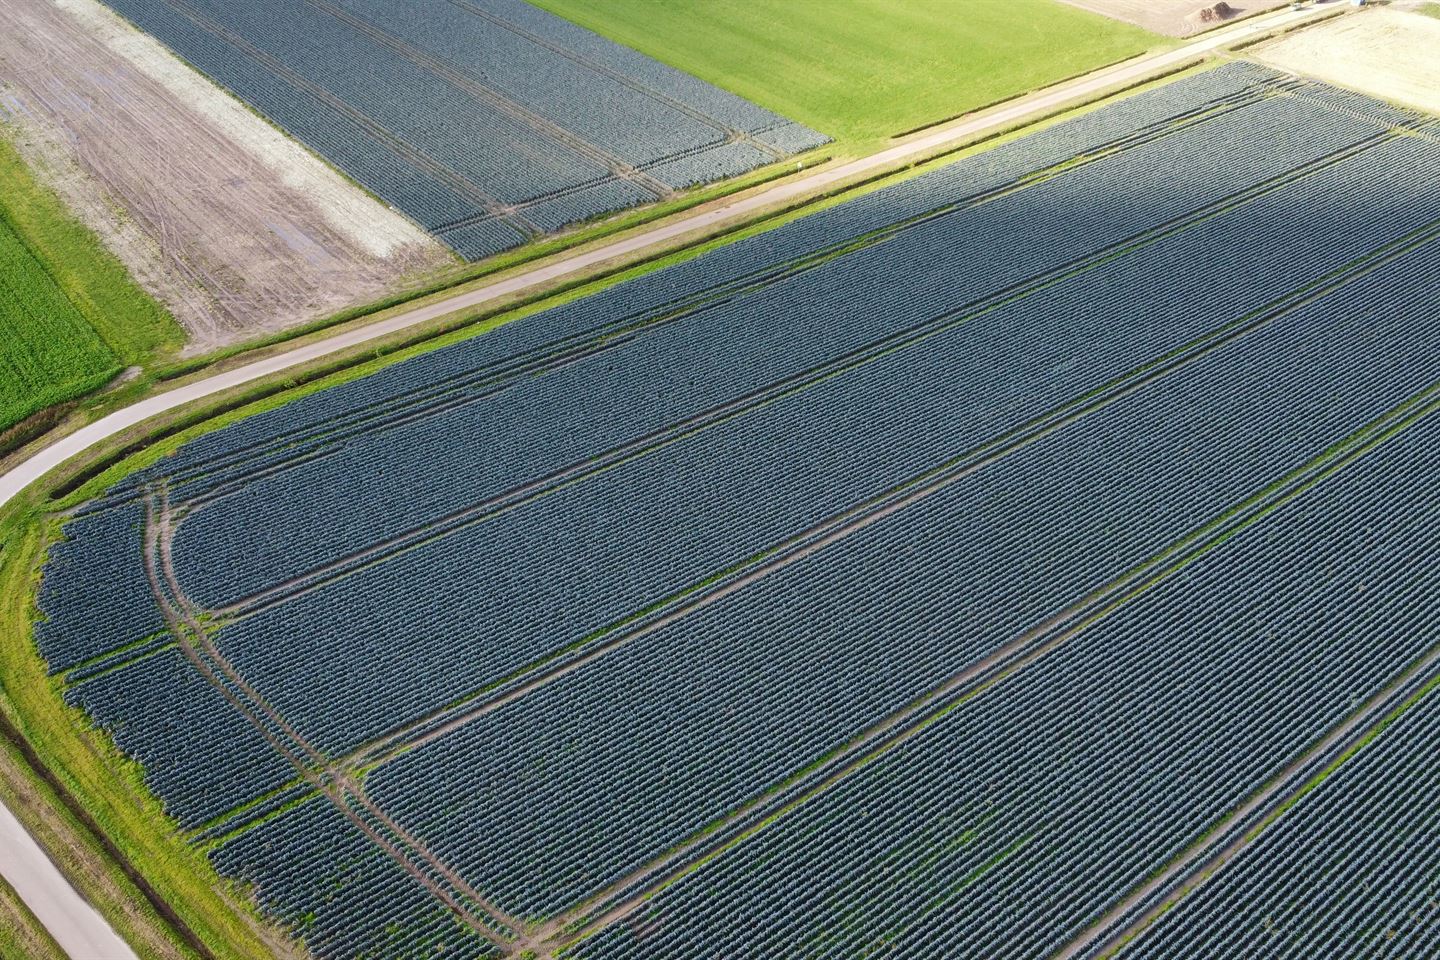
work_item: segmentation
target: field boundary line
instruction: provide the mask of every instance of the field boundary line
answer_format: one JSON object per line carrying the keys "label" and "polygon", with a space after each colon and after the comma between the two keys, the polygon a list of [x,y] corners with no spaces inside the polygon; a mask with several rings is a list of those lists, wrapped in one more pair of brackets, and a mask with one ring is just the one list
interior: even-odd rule
{"label": "field boundary line", "polygon": [[[568,948],[633,913],[663,889],[744,841],[930,727],[965,702],[981,695],[1166,580],[1240,532],[1264,519],[1427,416],[1440,415],[1440,384],[1435,384],[1358,430],[1348,438],[1178,540],[1152,558],[962,670],[825,757],[802,769],[793,779],[706,827],[667,854],[556,916],[537,936],[556,952]],[[1427,655],[1424,664],[1440,661],[1440,646]]]}
{"label": "field boundary line", "polygon": [[[729,142],[744,142],[768,154],[776,160],[786,159],[789,155],[765,143],[754,140],[749,131],[729,125],[697,108],[653,88],[639,80],[592,60],[580,53],[555,43],[512,22],[488,11],[468,0],[448,0],[452,5],[573,62],[595,73],[609,78],[653,100],[678,111],[723,133]],[[653,162],[660,163],[682,155],[674,154]],[[783,123],[798,123],[787,117],[779,117]],[[563,18],[556,17],[571,26],[576,26]]]}
{"label": "field boundary line", "polygon": [[201,29],[269,71],[283,82],[333,109],[361,127],[382,146],[417,169],[433,176],[445,185],[491,213],[492,219],[509,227],[525,241],[545,232],[514,210],[512,206],[503,203],[451,168],[406,143],[377,122],[329,91],[306,78],[275,57],[182,0],[164,0],[169,7]]}
{"label": "field boundary line", "polygon": [[[565,363],[585,354],[576,351],[606,345],[763,289],[937,219],[968,210],[1100,160],[1164,138],[1265,98],[1269,85],[1204,103],[1194,110],[1151,125],[1116,138],[1080,156],[1083,162],[1068,160],[1031,170],[1005,183],[942,204],[915,215],[800,254],[777,265],[771,264],[626,316],[595,329],[561,337],[510,358],[455,375],[434,386],[413,390],[367,409],[379,412],[352,420],[357,425],[349,433],[328,423],[320,427],[289,431],[264,444],[204,460],[169,478],[173,481],[205,477],[216,469],[253,459],[253,450],[274,451],[302,445],[307,441],[335,443],[378,427],[383,428],[432,412],[443,412],[473,399],[462,396],[447,403],[434,403],[479,383],[496,382],[545,369],[548,362]],[[126,498],[106,497],[97,509],[128,502],[139,494]],[[420,412],[406,417],[404,411],[414,408]]]}
{"label": "field boundary line", "polygon": [[[1220,201],[1137,234],[1049,272],[880,337],[867,344],[597,454],[385,538],[349,554],[205,612],[221,617],[234,618],[251,615],[438,540],[717,426],[918,345],[983,316],[1237,209],[1391,140],[1391,135],[1382,133],[1310,164],[1229,196]],[[197,511],[226,494],[192,500]]]}
{"label": "field boundary line", "polygon": [[609,171],[609,176],[593,179],[515,204],[514,208],[519,209],[619,178],[632,182],[659,200],[675,195],[673,189],[597,144],[527,108],[510,97],[453,67],[441,59],[418,48],[381,27],[326,0],[305,0],[308,4],[393,50],[415,65],[496,108],[541,135],[567,147],[586,159],[601,165]]}

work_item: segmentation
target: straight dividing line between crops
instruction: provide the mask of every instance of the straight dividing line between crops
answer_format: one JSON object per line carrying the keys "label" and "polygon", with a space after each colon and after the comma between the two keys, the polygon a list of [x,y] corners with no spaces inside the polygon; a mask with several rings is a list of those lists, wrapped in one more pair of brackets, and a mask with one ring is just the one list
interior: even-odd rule
{"label": "straight dividing line between crops", "polygon": [[280,60],[192,6],[185,0],[163,0],[175,13],[256,63],[298,91],[305,93],[340,113],[369,133],[379,144],[417,168],[434,176],[447,186],[489,211],[495,221],[509,227],[526,240],[544,233],[537,226],[446,165],[409,145],[369,116],[361,112],[339,97],[300,74]]}
{"label": "straight dividing line between crops", "polygon": [[[357,783],[324,767],[325,758],[295,730],[253,689],[209,640],[207,627],[194,619],[174,581],[168,557],[169,510],[163,485],[146,500],[145,565],[155,598],[175,634],[181,639],[179,646],[201,677],[269,742],[276,752],[384,853],[416,879],[472,929],[504,951],[515,938],[518,927],[509,915],[495,909],[452,870],[392,822],[366,798]],[[374,819],[386,826],[389,837],[352,807],[352,802],[362,805]],[[415,865],[416,858],[428,862],[430,870],[423,870]],[[446,882],[441,884],[430,871],[438,873]]]}
{"label": "straight dividing line between crops", "polygon": [[149,652],[148,648],[159,641],[173,642],[174,636],[166,629],[158,629],[143,636],[85,659],[58,672],[59,680],[67,686],[92,678],[110,670],[113,662],[129,663],[132,657],[136,659]]}
{"label": "straight dividing line between crops", "polygon": [[[776,565],[786,562],[790,554],[838,527],[861,519],[891,498],[926,483],[948,483],[945,473],[967,467],[974,469],[1017,449],[1124,394],[1116,392],[1131,383],[1126,393],[1244,335],[1266,323],[1315,300],[1362,275],[1440,236],[1440,222],[1433,223],[1383,246],[1280,300],[1153,361],[979,448],[928,471],[799,535],[792,543],[771,547],[585,638],[547,658],[528,664],[501,680],[379,740],[362,746],[332,762],[360,773],[445,732],[584,665],[592,659],[653,628],[657,617],[682,615],[713,599],[709,594],[725,588],[765,564]],[[989,452],[992,460],[981,460]]]}
{"label": "straight dividing line between crops", "polygon": [[266,792],[239,806],[216,815],[185,833],[185,840],[206,850],[221,846],[227,841],[271,819],[318,794],[312,783],[302,775]]}
{"label": "straight dividing line between crops", "polygon": [[511,510],[680,441],[710,427],[732,420],[931,338],[1109,262],[1226,213],[1304,177],[1313,175],[1393,138],[1389,132],[1383,132],[1227,198],[1223,202],[1183,215],[1098,253],[1063,266],[1063,271],[1006,289],[994,298],[948,311],[857,350],[800,373],[583,462],[396,535],[271,588],[241,598],[211,612],[231,619],[251,615],[315,590]]}
{"label": "straight dividing line between crops", "polygon": [[[1117,242],[1111,246],[1022,281],[862,348],[877,350],[890,339],[913,336],[917,328],[967,314],[977,316],[1071,278],[1076,275],[1242,205],[1382,143],[1398,134],[1386,131],[1349,146],[1200,209],[1179,216]],[[776,276],[742,288],[716,300],[639,323],[619,332],[625,334],[642,332],[692,314],[698,310],[727,303],[734,297],[793,277],[849,253],[887,241],[898,231],[885,227]],[[933,211],[906,223],[910,227],[994,200],[1022,188],[1007,186],[986,194],[979,199]],[[494,392],[464,397],[437,408],[421,406],[418,412],[398,419],[383,418],[379,423],[387,427],[395,423],[405,423],[428,416],[434,410],[448,410],[492,396]],[[535,376],[551,368],[543,356],[524,372]],[[561,359],[566,364],[591,354],[576,352]],[[500,390],[509,385],[504,372],[494,375]],[[604,341],[597,339],[605,349],[619,344]],[[368,432],[371,426],[345,436]],[[830,361],[839,362],[861,351]],[[244,474],[237,482],[243,484],[247,478]],[[793,376],[809,374],[814,368]]]}
{"label": "straight dividing line between crops", "polygon": [[[1163,138],[1226,113],[1232,108],[1258,103],[1274,85],[1248,89],[1181,114],[1111,141],[1083,155],[1084,163],[1065,161],[1027,174],[1011,182],[833,244],[783,264],[779,269],[769,266],[699,292],[699,296],[686,298],[625,318],[618,330],[611,326],[550,342],[536,358],[520,364],[512,360],[477,375],[473,373],[449,381],[439,389],[425,388],[392,403],[386,402],[385,409],[424,404],[435,398],[450,395],[488,376],[497,378],[516,366],[534,365],[526,369],[538,370],[556,346],[577,340],[608,339],[623,333],[637,332],[666,321],[683,318],[690,312],[766,287],[939,218],[978,206],[1084,165]],[[319,430],[300,430],[284,435],[286,442],[264,444],[262,451],[280,450],[342,431],[328,423]],[[247,452],[213,458],[202,466],[171,477],[171,481],[199,477],[218,467],[248,460]],[[390,413],[356,419],[366,430],[389,424]],[[104,501],[103,507],[131,501],[123,498]],[[358,428],[344,438],[363,431]],[[451,409],[453,404],[438,409]]]}
{"label": "straight dividing line between crops", "polygon": [[1439,237],[1439,221],[1381,248],[1268,306],[1176,349],[974,449],[919,474],[792,537],[685,588],[546,657],[518,669],[509,676],[350,753],[336,761],[354,766],[373,766],[459,726],[588,663],[595,658],[719,598],[741,586],[880,519],[875,512],[892,510],[928,495],[1143,387],[1295,310],[1324,297],[1358,277]]}
{"label": "straight dividing line between crops", "polygon": [[494,107],[544,137],[564,145],[583,157],[608,169],[611,176],[591,180],[538,197],[515,206],[520,207],[580,191],[617,177],[631,181],[660,200],[673,196],[675,191],[604,148],[533,111],[497,90],[370,22],[326,0],[304,0],[310,5],[390,49],[411,63]]}
{"label": "straight dividing line between crops", "polygon": [[748,131],[727,124],[690,105],[652,88],[635,78],[614,70],[575,51],[551,42],[540,34],[533,33],[466,0],[448,0],[451,4],[543,48],[623,85],[724,133],[729,140],[747,142],[777,159],[785,159],[786,154],[769,145],[753,140]]}
{"label": "straight dividing line between crops", "polygon": [[[954,710],[1012,676],[1160,584],[1222,544],[1347,467],[1424,417],[1440,412],[1440,386],[1429,387],[1329,449],[1314,460],[1188,534],[1163,552],[1001,648],[797,773],[791,781],[701,831],[666,856],[555,918],[544,934],[556,956],[642,907],[654,896],[924,731]],[[1407,677],[1440,659],[1438,648],[1405,672]]]}
{"label": "straight dividing line between crops", "polygon": [[1132,899],[1134,903],[1107,923],[1103,919],[1055,955],[1056,960],[1118,956],[1160,917],[1219,874],[1302,799],[1377,738],[1406,711],[1440,686],[1440,645],[1435,645],[1404,667],[1396,677],[1255,794],[1247,802],[1170,862]]}

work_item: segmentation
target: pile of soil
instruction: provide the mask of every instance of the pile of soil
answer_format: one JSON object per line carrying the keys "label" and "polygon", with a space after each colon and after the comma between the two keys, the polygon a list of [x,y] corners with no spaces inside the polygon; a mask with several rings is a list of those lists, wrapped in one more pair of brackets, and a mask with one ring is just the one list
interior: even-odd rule
{"label": "pile of soil", "polygon": [[1209,23],[1222,21],[1233,17],[1238,11],[1227,3],[1222,1],[1203,8],[1195,15],[1202,22]]}

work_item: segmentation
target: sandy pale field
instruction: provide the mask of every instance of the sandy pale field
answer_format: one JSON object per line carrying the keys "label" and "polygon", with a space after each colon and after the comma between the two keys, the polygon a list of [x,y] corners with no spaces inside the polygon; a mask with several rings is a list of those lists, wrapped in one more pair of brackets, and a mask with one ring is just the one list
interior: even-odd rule
{"label": "sandy pale field", "polygon": [[1289,35],[1248,52],[1259,62],[1363,92],[1386,100],[1440,114],[1440,19],[1401,10],[1372,8]]}

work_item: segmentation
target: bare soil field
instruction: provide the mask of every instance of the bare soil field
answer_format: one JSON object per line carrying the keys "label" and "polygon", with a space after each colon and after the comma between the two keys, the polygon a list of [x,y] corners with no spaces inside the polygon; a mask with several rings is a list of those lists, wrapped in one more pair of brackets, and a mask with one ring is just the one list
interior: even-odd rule
{"label": "bare soil field", "polygon": [[94,0],[8,0],[0,8],[0,133],[12,140],[35,170],[127,265],[142,286],[168,306],[190,335],[189,352],[197,352],[299,324],[371,299],[454,261],[450,253],[398,213],[377,201]]}
{"label": "bare soil field", "polygon": [[1216,0],[1117,0],[1062,0],[1067,3],[1111,18],[1131,23],[1153,32],[1176,37],[1186,37],[1236,18],[1285,5],[1288,0],[1233,0],[1227,4],[1231,12],[1228,17],[1207,20],[1202,17],[1201,10],[1216,7]]}
{"label": "bare soil field", "polygon": [[1440,19],[1398,9],[1376,8],[1286,36],[1250,51],[1255,60],[1286,70],[1316,78],[1385,99],[1440,114]]}

